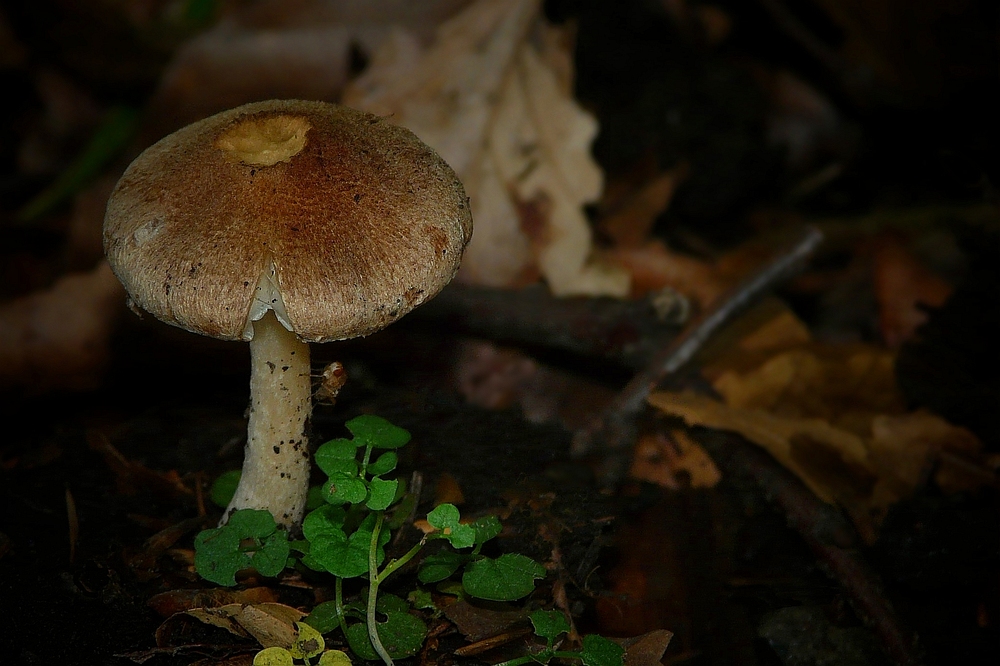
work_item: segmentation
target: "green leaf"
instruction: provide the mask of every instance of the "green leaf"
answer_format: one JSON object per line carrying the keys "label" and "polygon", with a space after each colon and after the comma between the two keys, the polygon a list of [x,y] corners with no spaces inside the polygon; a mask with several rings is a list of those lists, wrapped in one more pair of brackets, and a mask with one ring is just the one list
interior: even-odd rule
{"label": "green leaf", "polygon": [[[369,550],[376,517],[370,514],[353,533],[347,535],[341,530],[329,530],[316,535],[310,542],[310,550],[309,557],[311,561],[319,564],[323,569],[341,578],[350,578],[364,575],[369,572]],[[381,530],[376,551],[376,563],[381,564],[385,558],[384,548],[391,536],[388,530]]]}
{"label": "green leaf", "polygon": [[413,608],[420,610],[430,610],[437,611],[437,607],[434,602],[432,594],[425,590],[419,588],[410,592],[407,597],[407,601],[411,604]]}
{"label": "green leaf", "polygon": [[369,445],[374,448],[391,449],[399,448],[408,443],[411,437],[409,432],[392,424],[384,418],[372,415],[363,415],[350,420],[345,424],[348,430],[353,434],[356,441],[363,445]]}
{"label": "green leaf", "polygon": [[585,666],[622,666],[624,662],[624,656],[625,650],[615,642],[595,634],[591,634],[584,637],[582,643],[581,658]]}
{"label": "green leaf", "polygon": [[231,515],[223,529],[227,529],[233,532],[241,539],[257,537],[264,538],[274,533],[277,527],[272,514],[265,510],[243,509],[235,512]]}
{"label": "green leaf", "polygon": [[442,532],[442,536],[448,540],[454,548],[464,548],[474,546],[476,534],[474,528],[460,523],[460,512],[454,505],[445,503],[436,507],[428,514],[427,519],[431,525]]}
{"label": "green leaf", "polygon": [[475,544],[480,545],[499,535],[502,531],[502,524],[497,516],[491,514],[478,518],[471,526],[475,531]]}
{"label": "green leaf", "polygon": [[339,626],[335,601],[328,601],[317,604],[308,615],[302,621],[312,627],[322,634],[332,631]]}
{"label": "green leaf", "polygon": [[378,596],[376,603],[376,610],[381,613],[400,612],[408,612],[410,608],[406,600],[396,595],[387,593],[383,593]]}
{"label": "green leaf", "polygon": [[418,573],[418,578],[421,582],[426,584],[438,582],[446,579],[456,572],[460,566],[468,560],[468,556],[453,552],[443,552],[428,556],[421,563]]}
{"label": "green leaf", "polygon": [[356,532],[349,537],[343,534],[328,533],[320,535],[312,542],[309,556],[311,560],[321,565],[323,569],[336,576],[343,578],[351,578],[367,574],[369,570],[368,551],[371,536],[371,532]]}
{"label": "green leaf", "polygon": [[196,536],[194,541],[195,551],[195,567],[199,575],[209,581],[224,586],[236,586],[235,576],[238,572],[250,566],[250,559],[248,555],[240,550],[240,538],[233,532],[222,528],[204,530]]}
{"label": "green leaf", "polygon": [[369,483],[369,495],[365,506],[374,511],[380,511],[389,507],[395,499],[398,482],[397,480],[385,480],[378,477],[373,477]]}
{"label": "green leaf", "polygon": [[294,661],[290,652],[286,648],[276,646],[265,648],[256,654],[253,661],[253,666],[293,666]]}
{"label": "green leaf", "polygon": [[527,557],[519,554],[505,554],[496,559],[485,558],[474,561],[467,566],[462,579],[463,586],[468,594],[478,598],[497,601],[510,601],[519,599],[531,593],[534,588],[534,580],[543,578],[546,572],[542,565]]}
{"label": "green leaf", "polygon": [[[422,646],[427,633],[426,625],[418,618],[406,612],[393,611],[385,613],[386,621],[376,623],[376,630],[383,645],[390,656],[395,659],[405,658],[417,654]],[[347,639],[351,648],[360,658],[373,661],[379,659],[369,637],[367,627],[364,623],[347,626]]]}
{"label": "green leaf", "polygon": [[324,504],[324,505],[307,514],[303,522],[302,528],[304,537],[310,541],[325,533],[337,533],[344,534],[344,527],[346,520],[346,511],[341,507]]}
{"label": "green leaf", "polygon": [[538,610],[531,613],[529,617],[534,628],[535,634],[546,639],[550,647],[559,635],[570,632],[571,627],[565,616],[562,612],[554,610],[550,611]]}
{"label": "green leaf", "polygon": [[353,466],[354,474],[357,475],[357,465],[356,460],[357,452],[360,442],[346,439],[333,439],[320,446],[314,455],[314,460],[317,466],[329,476],[339,472],[344,472]]}
{"label": "green leaf", "polygon": [[333,473],[323,487],[324,500],[333,505],[352,504],[363,502],[367,496],[368,490],[365,482],[355,476],[342,473]]}
{"label": "green leaf", "polygon": [[290,550],[286,532],[277,530],[274,534],[264,540],[262,546],[251,557],[251,566],[264,576],[271,577],[277,576],[287,566]]}
{"label": "green leaf", "polygon": [[324,505],[325,501],[322,490],[322,486],[311,486],[308,491],[306,503],[306,510],[310,511],[318,508]]}
{"label": "green leaf", "polygon": [[203,531],[195,537],[195,564],[197,572],[205,579],[224,586],[236,585],[235,575],[241,570],[251,568],[266,576],[275,576],[285,568],[290,551],[286,531],[278,530],[272,515],[268,511],[244,509],[233,513],[226,525],[218,528]]}
{"label": "green leaf", "polygon": [[213,483],[210,490],[210,498],[213,503],[222,508],[226,508],[233,497],[241,477],[241,470],[231,470],[220,475]]}
{"label": "green leaf", "polygon": [[460,513],[456,506],[452,504],[445,503],[437,506],[427,515],[427,521],[434,527],[441,530],[458,525],[460,520]]}
{"label": "green leaf", "polygon": [[317,666],[352,666],[352,663],[348,655],[344,652],[340,650],[328,650],[321,655],[321,656]]}
{"label": "green leaf", "polygon": [[367,473],[373,476],[383,475],[394,470],[398,463],[398,455],[393,451],[387,451],[379,456],[376,460],[368,465]]}

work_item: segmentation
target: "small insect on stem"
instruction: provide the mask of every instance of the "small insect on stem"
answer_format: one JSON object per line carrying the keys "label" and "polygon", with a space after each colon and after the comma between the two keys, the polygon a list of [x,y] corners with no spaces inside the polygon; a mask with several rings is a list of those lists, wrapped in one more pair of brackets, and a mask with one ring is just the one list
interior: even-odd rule
{"label": "small insect on stem", "polygon": [[326,403],[330,405],[334,405],[340,390],[346,383],[348,378],[346,370],[341,362],[336,361],[329,364],[325,367],[320,375],[319,387],[314,395],[317,402]]}

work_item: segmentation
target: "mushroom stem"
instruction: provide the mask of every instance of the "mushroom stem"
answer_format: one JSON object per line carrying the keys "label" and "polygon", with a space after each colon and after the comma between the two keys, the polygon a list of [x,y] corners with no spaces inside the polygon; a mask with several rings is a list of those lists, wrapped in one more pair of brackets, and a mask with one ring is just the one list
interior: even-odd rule
{"label": "mushroom stem", "polygon": [[253,336],[250,341],[251,361],[251,402],[245,458],[239,484],[224,516],[223,522],[236,510],[247,508],[269,510],[277,523],[288,529],[295,529],[301,522],[305,510],[310,468],[306,432],[311,412],[310,350],[308,344],[300,340],[279,322],[272,311],[268,311],[261,319],[253,323]]}

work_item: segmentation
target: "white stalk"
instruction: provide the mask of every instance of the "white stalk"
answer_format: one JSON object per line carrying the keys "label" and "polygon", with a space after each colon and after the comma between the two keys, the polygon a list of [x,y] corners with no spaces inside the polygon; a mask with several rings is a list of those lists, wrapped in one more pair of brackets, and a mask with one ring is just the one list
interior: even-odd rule
{"label": "white stalk", "polygon": [[270,510],[278,524],[290,530],[296,529],[303,517],[308,489],[310,468],[307,432],[311,411],[310,351],[308,344],[300,340],[279,322],[273,311],[269,311],[253,324],[253,336],[250,342],[251,359],[250,406],[247,441],[241,479],[224,516],[225,521],[235,510],[247,508]]}

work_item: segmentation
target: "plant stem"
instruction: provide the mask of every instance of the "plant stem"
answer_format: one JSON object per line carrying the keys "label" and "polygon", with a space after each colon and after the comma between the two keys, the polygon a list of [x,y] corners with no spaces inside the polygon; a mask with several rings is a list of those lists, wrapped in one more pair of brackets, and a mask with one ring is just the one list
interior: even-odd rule
{"label": "plant stem", "polygon": [[376,615],[376,601],[380,579],[377,567],[377,549],[380,532],[384,521],[384,512],[378,511],[375,525],[372,534],[369,553],[369,584],[366,620],[370,640],[376,652],[380,656],[387,666],[394,666],[393,662],[382,644],[377,632]]}
{"label": "plant stem", "polygon": [[364,478],[366,473],[367,468],[370,461],[371,452],[373,447],[370,443],[366,447],[361,466],[359,474],[359,477]]}
{"label": "plant stem", "polygon": [[426,535],[405,554],[399,558],[390,561],[378,576],[378,583],[384,582],[387,577],[410,561],[422,548],[426,542]]}
{"label": "plant stem", "polygon": [[343,606],[343,591],[342,593],[343,579],[338,576],[335,579],[335,608],[339,625],[346,640],[347,634],[347,629]]}

